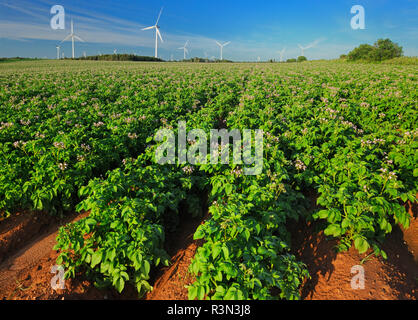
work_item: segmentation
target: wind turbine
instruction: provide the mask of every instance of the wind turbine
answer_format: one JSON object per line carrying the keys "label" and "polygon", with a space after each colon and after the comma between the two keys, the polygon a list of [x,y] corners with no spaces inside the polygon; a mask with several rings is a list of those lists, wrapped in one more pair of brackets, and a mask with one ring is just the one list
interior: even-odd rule
{"label": "wind turbine", "polygon": [[321,40],[317,40],[309,44],[305,47],[302,47],[299,43],[298,45],[301,50],[301,55],[304,56],[304,51],[311,48],[316,46]]}
{"label": "wind turbine", "polygon": [[161,42],[164,42],[162,38],[161,34],[159,30],[160,28],[158,25],[163,9],[162,7],[161,9],[156,22],[155,25],[145,28],[142,29],[142,31],[154,29],[156,30],[155,35],[155,58],[158,58],[158,37],[160,38]]}
{"label": "wind turbine", "polygon": [[187,48],[189,41],[187,40],[184,46],[177,49],[185,51],[184,52],[184,61],[186,58],[186,54],[187,54],[189,53]]}
{"label": "wind turbine", "polygon": [[280,54],[280,62],[284,61],[283,60],[284,52],[286,51],[286,47],[282,50],[277,52]]}
{"label": "wind turbine", "polygon": [[222,44],[217,41],[215,41],[220,48],[220,60],[223,60],[223,48],[228,45],[231,43],[229,42],[225,42],[227,43]]}
{"label": "wind turbine", "polygon": [[60,46],[56,46],[57,52],[57,60],[61,59],[60,58]]}
{"label": "wind turbine", "polygon": [[117,53],[117,49],[114,49],[113,54],[116,55]]}
{"label": "wind turbine", "polygon": [[74,34],[74,31],[73,20],[71,20],[71,32],[65,39],[61,41],[61,43],[69,39],[73,40],[72,41],[72,56],[73,60],[75,58],[75,54],[74,39],[76,39],[82,42],[84,42],[84,40],[79,37],[78,36]]}

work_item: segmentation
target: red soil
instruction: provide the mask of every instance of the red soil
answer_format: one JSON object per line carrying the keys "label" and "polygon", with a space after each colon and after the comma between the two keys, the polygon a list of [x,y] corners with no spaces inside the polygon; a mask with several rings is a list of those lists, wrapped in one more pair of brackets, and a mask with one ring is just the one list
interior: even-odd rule
{"label": "red soil", "polygon": [[[333,249],[336,240],[327,241],[322,233],[316,233],[313,226],[302,223],[294,226],[292,242],[295,254],[307,265],[312,278],[306,281],[302,287],[301,292],[303,298],[319,300],[354,299],[362,300],[375,299],[417,299],[417,288],[418,270],[417,266],[418,240],[418,221],[416,206],[408,206],[413,219],[410,228],[406,231],[396,227],[382,248],[388,253],[388,261],[373,256],[362,265],[365,270],[365,290],[353,290],[350,285],[352,276],[351,267],[359,264],[366,255],[361,256],[353,249],[343,253],[336,253]],[[0,299],[17,299],[21,300],[36,299],[48,300],[53,299],[138,299],[135,289],[129,286],[120,295],[114,289],[100,290],[81,277],[65,281],[66,289],[54,291],[50,284],[52,277],[51,268],[55,263],[58,253],[52,250],[59,226],[87,215],[72,215],[64,220],[54,219],[45,215],[23,213],[0,223],[0,262]],[[187,290],[185,286],[193,281],[193,277],[187,272],[190,262],[201,242],[193,241],[193,234],[202,219],[182,221],[181,230],[167,235],[167,252],[173,257],[171,266],[158,271],[154,277],[154,290],[144,298],[148,300],[187,300]]]}

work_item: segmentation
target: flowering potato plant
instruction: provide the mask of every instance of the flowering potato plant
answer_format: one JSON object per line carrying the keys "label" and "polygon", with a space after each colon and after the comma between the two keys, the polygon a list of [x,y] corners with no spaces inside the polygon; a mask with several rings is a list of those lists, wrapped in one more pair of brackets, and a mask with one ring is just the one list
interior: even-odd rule
{"label": "flowering potato plant", "polygon": [[[152,290],[151,275],[161,265],[169,265],[169,257],[164,249],[166,233],[181,227],[179,211],[186,210],[190,217],[202,214],[202,194],[209,199],[209,216],[195,232],[194,238],[204,240],[189,267],[197,280],[188,287],[189,299],[300,299],[300,284],[309,276],[305,265],[293,255],[288,224],[299,219],[322,220],[324,235],[339,239],[338,250],[346,250],[353,246],[362,254],[370,251],[385,258],[381,244],[396,224],[409,227],[410,219],[404,203],[417,201],[417,75],[415,66],[377,65],[344,65],[328,62],[315,62],[303,64],[115,64],[75,62],[68,61],[53,70],[46,69],[45,62],[9,64],[0,72],[0,212],[4,217],[23,207],[59,215],[74,209],[91,212],[88,217],[61,228],[55,249],[60,252],[58,263],[65,266],[67,278],[83,274],[99,286],[114,286],[120,293],[129,282],[136,287],[140,296]],[[262,172],[258,175],[246,176],[242,166],[235,164],[203,164],[179,163],[176,143],[176,163],[161,165],[154,159],[158,144],[153,135],[160,129],[167,129],[178,135],[177,124],[185,120],[189,129],[200,129],[209,134],[212,129],[263,130]],[[318,206],[313,208],[307,194],[314,195]]]}

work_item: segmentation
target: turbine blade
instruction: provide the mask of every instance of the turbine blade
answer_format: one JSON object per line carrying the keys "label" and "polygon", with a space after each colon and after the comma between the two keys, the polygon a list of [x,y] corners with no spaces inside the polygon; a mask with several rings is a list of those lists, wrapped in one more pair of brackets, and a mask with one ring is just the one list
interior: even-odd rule
{"label": "turbine blade", "polygon": [[185,51],[188,55],[189,52],[187,48],[184,48]]}
{"label": "turbine blade", "polygon": [[222,46],[218,41],[214,41],[216,42],[218,46],[222,47]]}
{"label": "turbine blade", "polygon": [[155,25],[159,25],[158,24],[159,21],[164,7],[162,7],[158,16],[157,21]]}
{"label": "turbine blade", "polygon": [[74,35],[74,38],[82,42],[85,42],[83,39],[76,35]]}
{"label": "turbine blade", "polygon": [[231,42],[230,41],[223,44],[225,45],[222,46],[226,46],[230,44]]}
{"label": "turbine blade", "polygon": [[156,31],[162,43],[163,42],[164,42],[162,38],[161,34],[158,27],[157,29],[156,27]]}
{"label": "turbine blade", "polygon": [[142,31],[154,29],[156,27],[154,26],[150,26],[152,27],[148,27],[141,29]]}
{"label": "turbine blade", "polygon": [[66,36],[60,43],[64,43],[62,42],[66,41],[72,37],[72,34],[70,34]]}

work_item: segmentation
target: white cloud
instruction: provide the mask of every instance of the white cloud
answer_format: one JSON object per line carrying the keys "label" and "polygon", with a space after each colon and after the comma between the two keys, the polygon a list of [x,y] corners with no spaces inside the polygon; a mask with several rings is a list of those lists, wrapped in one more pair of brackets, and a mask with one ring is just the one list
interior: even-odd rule
{"label": "white cloud", "polygon": [[[86,10],[80,11],[66,6],[66,12],[72,12],[66,15],[67,30],[51,30],[49,20],[52,16],[49,11],[51,2],[43,1],[45,5],[35,7],[27,1],[19,1],[20,7],[7,3],[0,3],[11,10],[18,11],[21,19],[12,19],[5,16],[0,20],[0,38],[19,40],[47,40],[59,42],[69,33],[69,20],[74,19],[75,33],[81,37],[90,44],[119,46],[119,53],[123,46],[149,48],[151,53],[155,43],[154,31],[140,31],[147,25]],[[277,51],[287,45],[286,58],[296,58],[300,53],[299,48],[294,44],[276,42],[268,43],[259,42],[252,40],[216,39],[220,41],[231,40],[231,44],[223,50],[225,59],[255,61],[259,55],[263,61],[273,58],[278,60],[280,56]],[[204,51],[210,56],[219,57],[219,49],[212,38],[191,33],[175,34],[166,31],[162,25],[161,31],[165,42],[159,44],[160,52],[174,54],[178,57],[182,56],[182,52],[177,49],[189,39],[190,47],[190,56],[204,56]],[[334,58],[347,51],[350,46],[326,45],[318,45],[327,39],[319,38],[308,44],[309,49],[305,54],[309,59]]]}

